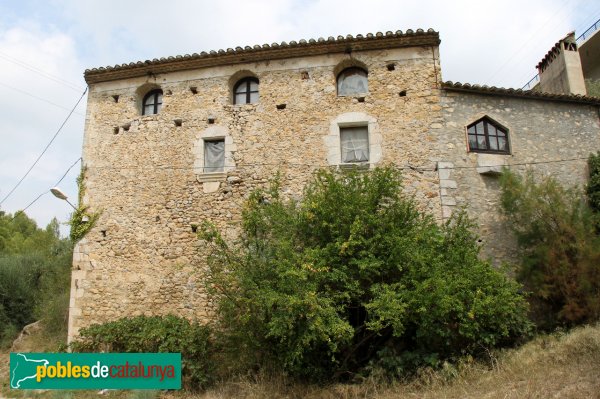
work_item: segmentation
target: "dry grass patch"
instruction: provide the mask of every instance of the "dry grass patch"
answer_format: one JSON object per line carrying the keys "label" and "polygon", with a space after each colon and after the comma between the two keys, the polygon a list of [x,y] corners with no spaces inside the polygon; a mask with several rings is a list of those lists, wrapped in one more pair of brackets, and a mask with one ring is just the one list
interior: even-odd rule
{"label": "dry grass patch", "polygon": [[[304,385],[296,384],[283,377],[267,377],[262,375],[233,379],[223,383],[206,392],[199,394],[176,392],[158,394],[153,392],[110,391],[100,395],[98,391],[49,391],[41,393],[8,390],[8,353],[0,354],[0,398],[88,398],[151,399],[158,397],[165,399],[225,399],[234,398],[257,399],[267,398],[348,399],[370,398],[377,399],[412,398],[429,399],[476,398],[501,398],[505,399],[522,398],[600,398],[600,325],[577,328],[568,333],[540,336],[520,348],[491,353],[488,362],[473,362],[465,361],[456,367],[450,365],[439,371],[423,370],[418,377],[407,382],[381,383],[374,378],[367,379],[360,384],[338,384],[327,386]],[[28,344],[28,350],[43,351],[43,347],[34,347]]]}
{"label": "dry grass patch", "polygon": [[600,325],[577,328],[569,333],[562,333],[538,337],[520,348],[491,353],[488,362],[473,362],[465,361],[456,367],[449,365],[441,371],[423,370],[418,377],[408,382],[379,383],[374,377],[356,385],[340,384],[323,387],[294,384],[282,377],[268,378],[260,376],[255,378],[242,378],[224,383],[202,394],[192,395],[187,393],[163,394],[163,398],[192,399],[214,399],[237,398],[253,399],[270,398],[350,399],[369,398],[381,399],[394,398],[429,398],[433,399],[468,398],[600,398]]}

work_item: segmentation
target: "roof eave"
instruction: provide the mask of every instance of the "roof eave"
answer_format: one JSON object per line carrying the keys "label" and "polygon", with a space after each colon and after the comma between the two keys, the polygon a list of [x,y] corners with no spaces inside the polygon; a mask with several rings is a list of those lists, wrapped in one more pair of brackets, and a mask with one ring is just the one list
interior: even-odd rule
{"label": "roof eave", "polygon": [[180,71],[226,65],[230,65],[288,58],[302,57],[334,53],[350,53],[360,51],[407,47],[426,46],[440,46],[439,33],[430,29],[426,32],[422,30],[412,31],[381,34],[353,37],[351,36],[334,38],[295,42],[250,47],[215,51],[205,53],[157,59],[134,63],[118,65],[113,67],[87,69],[84,74],[85,79],[88,84]]}

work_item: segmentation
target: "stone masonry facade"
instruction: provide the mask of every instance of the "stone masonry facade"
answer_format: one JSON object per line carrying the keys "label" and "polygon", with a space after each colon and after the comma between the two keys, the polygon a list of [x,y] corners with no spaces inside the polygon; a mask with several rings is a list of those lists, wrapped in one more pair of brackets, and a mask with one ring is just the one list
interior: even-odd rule
{"label": "stone masonry facade", "polygon": [[[209,322],[213,307],[203,288],[202,273],[205,254],[194,230],[203,220],[213,221],[231,241],[238,235],[242,204],[253,190],[267,185],[276,172],[280,172],[283,193],[290,198],[299,198],[316,168],[343,167],[340,156],[340,130],[346,127],[362,127],[368,131],[369,160],[362,168],[393,164],[403,169],[405,191],[414,196],[420,207],[441,222],[462,205],[480,222],[480,232],[486,244],[485,256],[508,260],[515,247],[498,214],[498,165],[512,165],[520,170],[529,164],[570,184],[581,184],[585,179],[585,159],[590,151],[600,150],[599,100],[589,97],[518,93],[441,82],[438,32],[421,30],[351,37],[342,37],[231,49],[85,71],[89,89],[83,151],[86,191],[83,201],[91,210],[102,212],[97,225],[75,246],[69,321],[69,339],[75,337],[81,327],[134,315],[173,314]],[[511,153],[503,155],[468,152],[466,127],[485,115],[508,129]],[[368,92],[357,95],[338,95],[336,79],[346,68],[359,68],[368,74]],[[224,143],[224,169],[215,173],[205,173],[205,142],[216,139]],[[247,104],[233,104],[233,93],[237,82],[247,77],[259,82],[258,101]],[[162,90],[162,107],[157,114],[141,115],[144,96],[153,90]],[[575,160],[550,163],[537,162],[563,159]]]}

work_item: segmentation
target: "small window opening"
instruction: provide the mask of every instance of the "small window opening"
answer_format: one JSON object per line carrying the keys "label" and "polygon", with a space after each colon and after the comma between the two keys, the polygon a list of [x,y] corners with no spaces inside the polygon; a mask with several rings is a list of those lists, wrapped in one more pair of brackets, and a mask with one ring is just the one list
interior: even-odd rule
{"label": "small window opening", "polygon": [[153,90],[148,93],[144,96],[142,108],[142,115],[147,115],[158,114],[162,107],[162,102],[163,94],[162,90],[158,89],[157,90]]}
{"label": "small window opening", "polygon": [[197,88],[198,87],[193,86],[189,88],[191,89],[189,90],[193,93],[191,94],[196,94],[198,93]]}
{"label": "small window opening", "polygon": [[342,95],[364,94],[368,93],[368,87],[367,72],[361,68],[355,67],[344,69],[337,77],[337,87],[338,95],[344,96]]}
{"label": "small window opening", "polygon": [[249,104],[258,102],[259,96],[259,80],[254,77],[249,77],[241,80],[235,85],[234,89],[233,104]]}
{"label": "small window opening", "polygon": [[182,125],[182,119],[176,119],[175,118],[174,123],[176,127],[181,127]]}
{"label": "small window opening", "polygon": [[207,173],[219,172],[223,172],[224,168],[225,158],[225,142],[223,138],[219,139],[209,140],[204,140],[204,172]]}
{"label": "small window opening", "polygon": [[368,162],[370,154],[369,153],[368,126],[360,126],[356,127],[340,128],[341,163],[357,163]]}
{"label": "small window opening", "polygon": [[120,128],[118,127],[114,127],[113,129],[113,133],[116,135],[117,134],[119,134]]}
{"label": "small window opening", "polygon": [[277,106],[276,104],[276,108],[279,110],[282,110],[286,108],[286,104],[279,104]]}
{"label": "small window opening", "polygon": [[407,95],[407,91],[405,90],[403,90],[399,92],[399,96],[401,97],[405,97]]}
{"label": "small window opening", "polygon": [[395,69],[395,64],[391,63],[386,65],[388,71],[394,71]]}
{"label": "small window opening", "polygon": [[119,95],[113,95],[112,97],[115,103],[118,103],[119,99]]}
{"label": "small window opening", "polygon": [[196,233],[198,228],[198,225],[196,224],[191,224],[191,231],[194,233]]}
{"label": "small window opening", "polygon": [[128,123],[122,126],[122,127],[124,131],[129,131],[129,130],[131,126],[131,125],[132,124]]}
{"label": "small window opening", "polygon": [[365,101],[365,97],[364,97],[360,96],[362,97],[357,97],[357,101],[360,103],[363,103]]}
{"label": "small window opening", "polygon": [[302,71],[301,74],[301,78],[302,80],[306,80],[309,79],[309,73],[306,71]]}
{"label": "small window opening", "polygon": [[103,237],[106,237],[107,235],[107,231],[105,230],[101,230],[101,233]]}
{"label": "small window opening", "polygon": [[468,141],[468,147],[470,152],[476,152],[499,153],[510,154],[508,135],[508,131],[495,122],[488,118],[484,117],[467,127]]}

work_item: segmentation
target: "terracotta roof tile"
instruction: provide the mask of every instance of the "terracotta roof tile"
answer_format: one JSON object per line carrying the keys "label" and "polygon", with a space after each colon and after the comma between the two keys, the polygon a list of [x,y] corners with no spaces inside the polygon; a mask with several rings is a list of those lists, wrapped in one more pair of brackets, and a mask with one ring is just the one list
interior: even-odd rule
{"label": "terracotta roof tile", "polygon": [[222,49],[205,52],[158,58],[151,60],[125,63],[118,65],[87,69],[84,74],[87,84],[147,75],[149,73],[161,73],[236,63],[257,62],[255,61],[316,55],[336,52],[368,50],[399,47],[440,45],[439,33],[431,29],[426,30],[420,29],[414,31],[410,29],[405,32],[399,30],[395,32],[390,31],[351,36],[353,35],[313,39],[268,44]]}
{"label": "terracotta roof tile", "polygon": [[597,105],[600,105],[600,98],[596,97],[579,95],[557,94],[527,90],[508,88],[501,88],[493,86],[481,85],[448,81],[442,83],[442,88],[447,90],[469,92],[481,94],[508,96],[558,101],[582,103]]}

